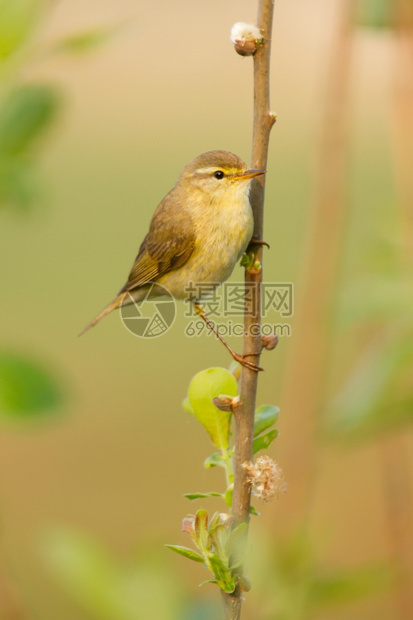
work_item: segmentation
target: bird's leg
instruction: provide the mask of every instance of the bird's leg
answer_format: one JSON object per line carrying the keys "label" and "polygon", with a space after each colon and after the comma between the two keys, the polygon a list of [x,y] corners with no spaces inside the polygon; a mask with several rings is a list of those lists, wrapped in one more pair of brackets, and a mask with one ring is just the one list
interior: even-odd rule
{"label": "bird's leg", "polygon": [[194,308],[196,313],[203,319],[207,326],[216,336],[219,339],[229,352],[235,361],[239,362],[242,365],[256,372],[265,370],[264,369],[253,363],[246,360],[244,356],[235,352],[228,344],[219,333],[216,329],[212,321],[206,316],[205,311],[202,305],[198,303],[194,303]]}

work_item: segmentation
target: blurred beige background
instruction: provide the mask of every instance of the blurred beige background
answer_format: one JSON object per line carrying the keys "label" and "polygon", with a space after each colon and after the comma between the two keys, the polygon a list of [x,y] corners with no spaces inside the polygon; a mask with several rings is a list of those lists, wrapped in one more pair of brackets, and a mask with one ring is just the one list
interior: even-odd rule
{"label": "blurred beige background", "polygon": [[[153,209],[172,186],[183,166],[200,152],[223,147],[249,160],[252,107],[252,67],[250,59],[235,55],[228,36],[233,22],[255,20],[256,3],[243,0],[226,2],[74,0],[55,3],[38,32],[33,61],[25,70],[27,79],[56,82],[65,92],[65,107],[42,151],[40,173],[47,200],[26,218],[1,214],[2,310],[0,337],[5,345],[39,358],[59,375],[68,395],[64,413],[58,420],[23,432],[4,427],[0,435],[0,509],[6,565],[37,619],[70,620],[80,617],[41,560],[38,537],[51,526],[62,525],[88,532],[122,556],[144,541],[187,543],[180,531],[182,517],[197,508],[181,496],[184,492],[220,488],[221,472],[203,470],[202,462],[212,448],[206,435],[181,407],[192,374],[210,366],[228,366],[230,359],[213,338],[185,338],[184,306],[179,303],[177,320],[172,330],[158,340],[146,341],[130,336],[115,313],[79,340],[76,335],[122,286],[148,226]],[[295,283],[298,304],[313,203],[328,64],[339,7],[337,0],[276,2],[272,57],[272,106],[279,116],[272,134],[268,164],[265,233],[272,250],[265,252],[265,281]],[[390,157],[391,142],[392,34],[361,31],[354,39],[351,93],[349,209],[340,278],[345,281],[354,277],[365,246],[392,225],[395,194]],[[325,444],[317,466],[309,525],[325,567],[351,567],[385,559],[388,552],[380,464],[375,443],[348,448]],[[262,516],[252,521],[252,538],[260,529],[269,540],[296,518],[295,480],[289,475],[291,462],[296,461],[295,432],[301,426],[300,412],[282,409],[279,422],[280,436],[269,451],[284,469],[290,491],[276,502],[262,507]],[[66,33],[102,24],[121,25],[116,36],[95,52],[85,56],[43,55],[40,50]],[[280,404],[290,339],[284,338],[274,352],[264,354],[257,402]],[[390,620],[396,617],[390,593],[385,591],[335,610],[335,618]],[[207,575],[175,556],[171,563],[197,595],[197,585]],[[347,371],[349,357],[335,364],[330,392]],[[257,618],[249,598],[244,618]],[[239,267],[232,278],[240,280],[243,271]],[[221,504],[208,501],[209,511]],[[201,596],[217,596],[210,590]],[[239,339],[230,342],[240,349]]]}

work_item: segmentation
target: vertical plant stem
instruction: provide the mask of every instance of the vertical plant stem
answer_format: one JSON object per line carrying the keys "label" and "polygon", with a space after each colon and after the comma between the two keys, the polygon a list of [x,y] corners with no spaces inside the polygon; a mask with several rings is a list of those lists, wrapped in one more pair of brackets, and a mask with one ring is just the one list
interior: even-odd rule
{"label": "vertical plant stem", "polygon": [[392,127],[393,131],[393,147],[396,183],[402,219],[402,228],[406,265],[409,270],[413,265],[413,245],[411,241],[413,233],[413,184],[411,174],[411,168],[413,157],[413,4],[404,0],[396,0],[395,5],[395,14],[396,36],[394,42],[395,47],[394,66],[393,74],[395,78],[394,89],[394,110]]}
{"label": "vertical plant stem", "polygon": [[332,44],[326,98],[326,106],[323,121],[315,204],[312,226],[312,232],[305,262],[305,271],[299,305],[300,310],[294,324],[294,336],[287,365],[281,407],[293,418],[299,416],[300,423],[294,427],[295,459],[289,464],[289,478],[293,483],[288,499],[293,502],[293,527],[297,526],[307,516],[312,504],[317,456],[316,436],[319,422],[318,413],[322,406],[329,351],[329,336],[331,308],[335,293],[346,212],[345,188],[350,80],[354,6],[354,0],[341,0],[337,27]]}
{"label": "vertical plant stem", "polygon": [[227,489],[233,482],[233,469],[232,460],[230,454],[227,449],[223,448],[222,451],[222,455],[225,465],[226,480],[227,484]]}
{"label": "vertical plant stem", "polygon": [[[405,437],[399,432],[383,438],[379,448],[384,496],[388,547],[395,570],[394,591],[394,600],[399,620],[406,620],[411,617],[413,605],[413,537],[412,533],[413,513],[412,484],[409,468],[409,455]],[[393,134],[395,174],[401,214],[405,268],[410,273],[413,266],[413,186],[411,174],[411,166],[413,155],[413,5],[407,0],[397,0],[394,4],[395,25],[396,27],[394,67],[395,84],[394,96]]]}
{"label": "vertical plant stem", "polygon": [[24,608],[22,603],[19,599],[17,590],[13,585],[3,569],[3,566],[0,566],[0,618],[3,620],[29,620],[29,615]]}
{"label": "vertical plant stem", "polygon": [[412,613],[413,598],[412,585],[412,562],[413,546],[411,530],[412,520],[411,483],[409,473],[409,461],[404,437],[396,432],[385,439],[379,445],[379,454],[382,473],[382,481],[384,497],[386,525],[386,537],[394,574],[393,599],[398,620],[410,620]]}
{"label": "vertical plant stem", "polygon": [[[257,25],[263,36],[263,42],[258,48],[253,57],[254,67],[254,107],[251,169],[266,169],[270,132],[276,118],[270,111],[269,102],[270,80],[270,55],[274,0],[259,0]],[[251,492],[250,485],[242,465],[253,459],[253,433],[258,373],[242,366],[240,385],[241,403],[234,414],[235,422],[234,487],[232,509],[235,525],[249,522],[250,496]],[[252,327],[261,324],[261,303],[253,303],[260,299],[262,272],[253,274],[246,271],[245,277],[246,289],[251,292],[246,301],[246,310],[244,318],[244,333],[243,354],[258,365],[262,347],[260,330]],[[254,215],[254,238],[263,240],[263,217],[265,182],[265,175],[253,181],[250,197]],[[224,594],[224,605],[227,618],[233,620],[240,618],[242,599],[242,590],[238,587],[232,595]],[[257,251],[257,259],[262,263],[262,246]]]}

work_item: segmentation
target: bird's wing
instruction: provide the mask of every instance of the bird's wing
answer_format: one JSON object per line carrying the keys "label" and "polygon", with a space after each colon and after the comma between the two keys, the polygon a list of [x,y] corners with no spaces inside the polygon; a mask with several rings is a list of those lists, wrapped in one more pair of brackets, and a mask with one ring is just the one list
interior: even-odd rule
{"label": "bird's wing", "polygon": [[192,253],[195,245],[195,229],[189,216],[183,211],[176,213],[174,209],[169,209],[166,200],[157,210],[151,223],[150,229],[141,246],[130,273],[127,282],[120,292],[126,292],[150,282],[156,281],[160,277],[170,271],[179,267],[185,263]]}

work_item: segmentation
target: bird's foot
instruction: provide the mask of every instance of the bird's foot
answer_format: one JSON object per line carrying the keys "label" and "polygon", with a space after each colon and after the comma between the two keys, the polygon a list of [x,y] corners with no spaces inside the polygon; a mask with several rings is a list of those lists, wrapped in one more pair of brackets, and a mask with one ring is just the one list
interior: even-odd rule
{"label": "bird's foot", "polygon": [[250,241],[247,248],[246,252],[247,252],[254,246],[265,246],[269,249],[270,249],[270,245],[265,241],[253,236]]}
{"label": "bird's foot", "polygon": [[243,366],[253,371],[257,372],[264,371],[264,368],[261,367],[245,359],[247,355],[238,354],[235,352],[231,350],[230,352],[234,360],[241,364]]}
{"label": "bird's foot", "polygon": [[233,350],[219,333],[216,329],[214,325],[208,318],[205,313],[203,306],[199,303],[194,303],[194,308],[196,313],[203,319],[206,324],[227,349],[235,361],[239,362],[240,364],[249,369],[256,372],[263,371],[264,369],[253,363],[245,359],[249,355],[242,355],[237,353]]}
{"label": "bird's foot", "polygon": [[262,268],[260,260],[258,260],[257,255],[257,246],[265,246],[270,248],[268,243],[255,237],[252,237],[244,255],[241,260],[241,266],[244,266],[247,272],[251,274],[257,274],[261,272]]}

